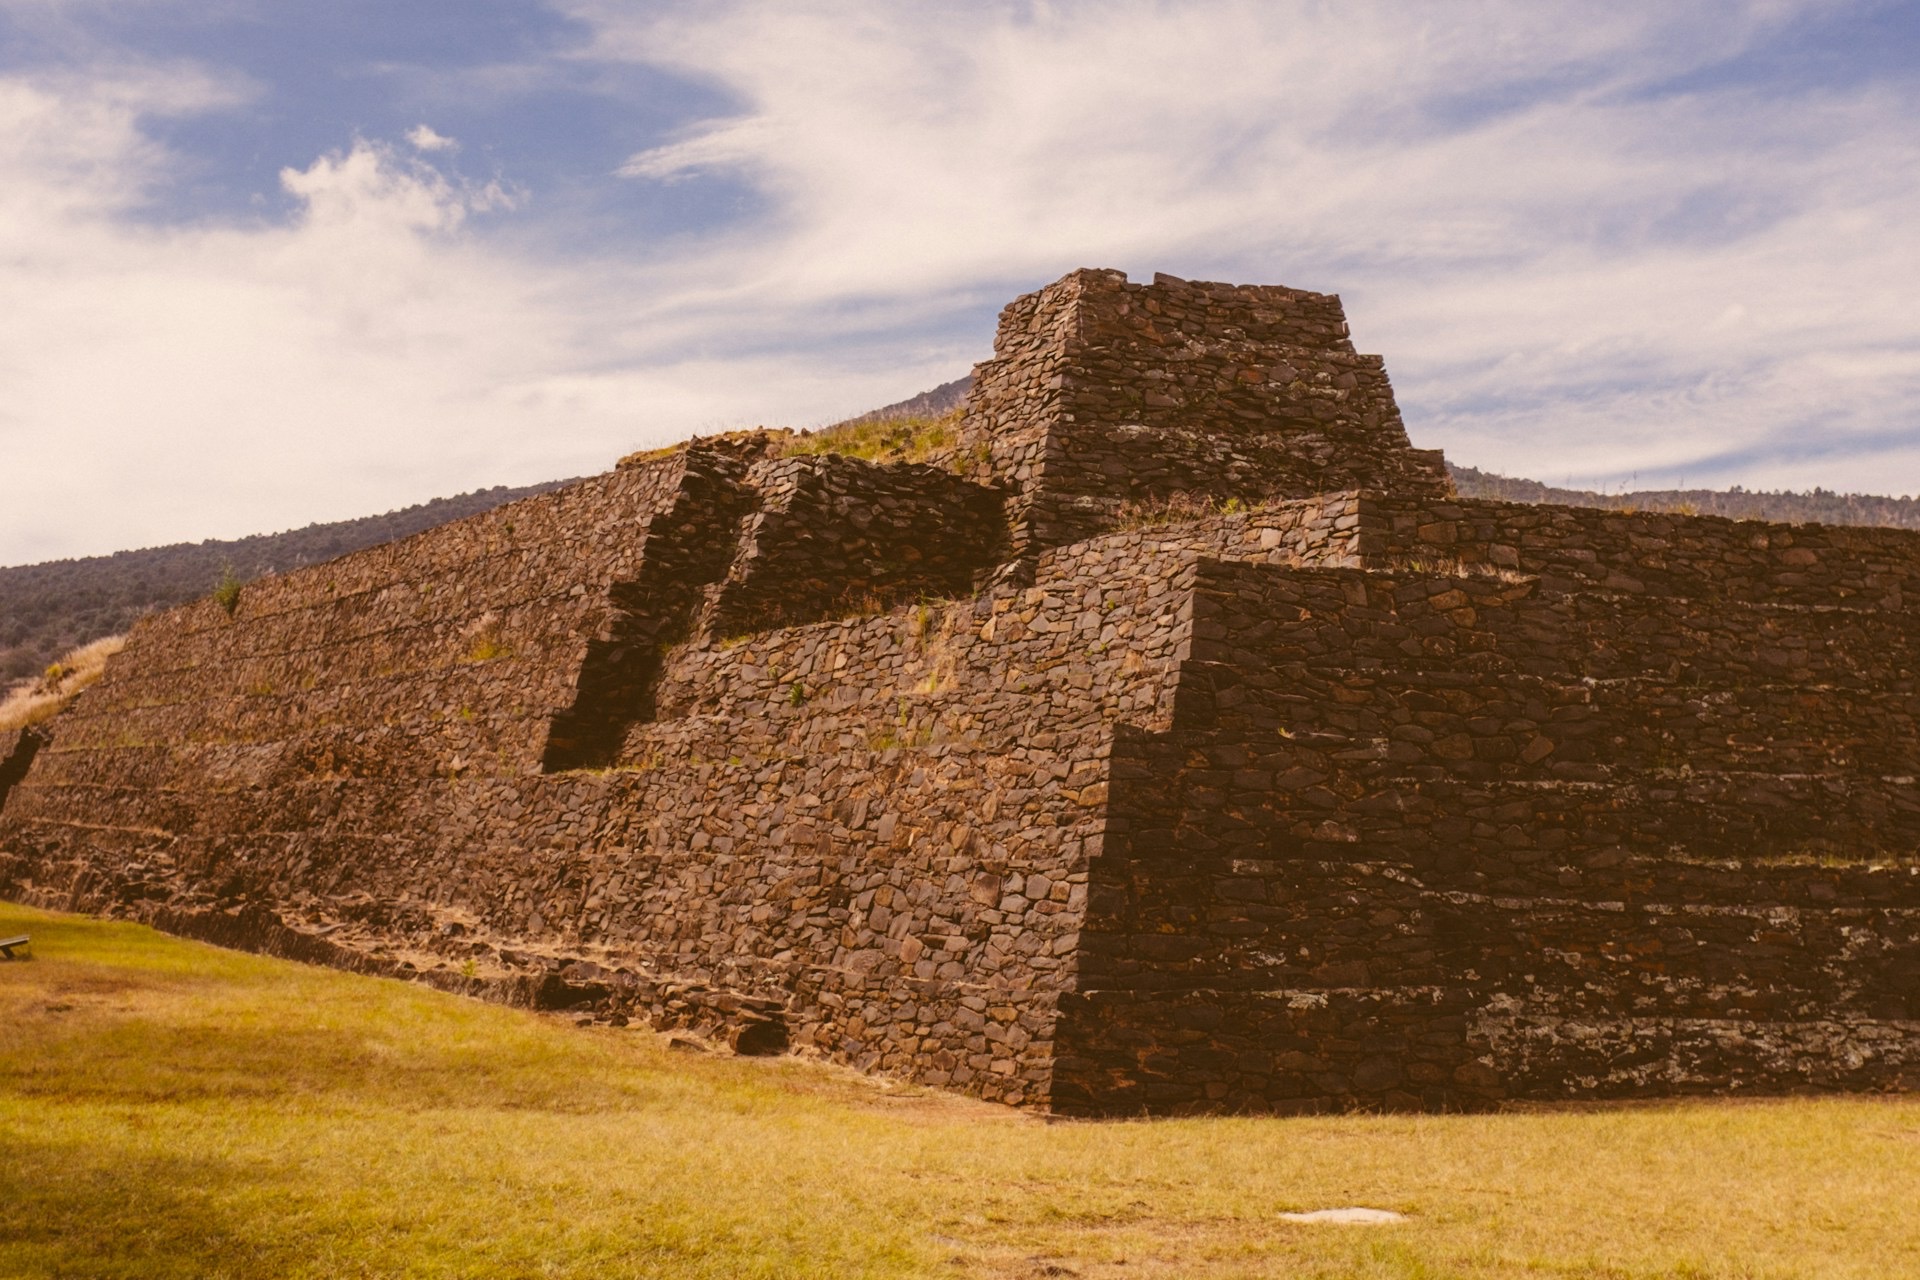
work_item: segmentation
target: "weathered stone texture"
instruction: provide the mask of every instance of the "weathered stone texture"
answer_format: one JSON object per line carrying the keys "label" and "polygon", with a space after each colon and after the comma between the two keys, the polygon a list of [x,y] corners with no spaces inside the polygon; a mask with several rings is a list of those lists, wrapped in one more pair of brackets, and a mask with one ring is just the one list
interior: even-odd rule
{"label": "weathered stone texture", "polygon": [[1443,497],[1451,491],[1438,452],[1411,449],[1379,357],[1355,353],[1338,297],[1279,287],[1196,283],[1158,275],[1150,285],[1131,285],[1120,272],[1087,270],[1013,302],[1002,315],[993,359],[976,367],[961,439],[962,455],[1012,489],[1014,542],[1022,548],[1058,545],[1113,527],[1135,512],[1171,503],[1250,504],[1351,488]]}
{"label": "weathered stone texture", "polygon": [[968,413],[959,470],[777,455],[764,434],[695,442],[561,491],[244,590],[231,615],[210,601],[145,620],[95,688],[40,734],[0,736],[0,891],[52,904],[131,914],[184,933],[524,1003],[701,1030],[753,1053],[791,1048],[1008,1102],[1076,1113],[1482,1106],[1506,1099],[1757,1089],[1896,1087],[1920,1074],[1920,769],[1910,579],[1920,568],[1920,535],[1454,501],[1433,456],[1409,449],[1378,360],[1353,354],[1336,298],[1083,271],[1010,307]]}
{"label": "weathered stone texture", "polygon": [[1544,593],[1535,579],[1287,570],[1209,562],[1200,567],[1171,731],[1125,735],[1113,750],[1111,827],[1093,871],[1076,993],[1062,1006],[1054,1105],[1091,1110],[1476,1105],[1511,1096],[1632,1095],[1703,1089],[1887,1086],[1920,1069],[1920,872],[1911,857],[1920,828],[1911,624],[1904,614],[1863,609],[1843,632],[1829,613],[1682,599]]}
{"label": "weathered stone texture", "polygon": [[758,464],[749,478],[760,504],[742,531],[736,556],[714,601],[706,629],[723,636],[798,624],[855,610],[876,610],[923,596],[970,595],[981,573],[1002,560],[1001,494],[931,466],[907,464],[884,466],[852,458],[827,456],[782,458]]}

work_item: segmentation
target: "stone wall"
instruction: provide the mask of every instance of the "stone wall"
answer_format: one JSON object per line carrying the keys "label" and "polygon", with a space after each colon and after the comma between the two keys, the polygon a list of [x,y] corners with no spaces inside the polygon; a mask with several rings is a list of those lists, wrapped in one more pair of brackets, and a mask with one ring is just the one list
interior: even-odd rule
{"label": "stone wall", "polygon": [[1013,491],[1013,538],[1020,549],[1062,544],[1111,528],[1131,515],[1170,505],[1254,504],[1336,490],[1375,489],[1410,496],[1443,496],[1451,492],[1439,454],[1410,447],[1380,357],[1355,353],[1338,297],[1279,287],[1208,284],[1156,275],[1151,285],[1130,284],[1119,271],[1081,271],[1011,304],[1002,315],[993,359],[976,367],[961,432],[962,456]]}
{"label": "stone wall", "polygon": [[193,792],[205,786],[263,785],[298,777],[432,778],[463,769],[514,771],[538,767],[551,711],[567,702],[588,639],[603,624],[610,588],[637,573],[652,524],[687,480],[687,454],[618,472],[294,574],[258,580],[243,589],[231,616],[211,599],[143,619],[102,677],[56,724],[57,747],[36,770],[55,777],[76,752],[86,752],[84,779]]}
{"label": "stone wall", "polygon": [[[672,649],[662,667],[653,719],[633,722],[609,767],[541,774],[500,755],[454,754],[416,735],[425,755],[410,772],[260,771],[251,764],[312,731],[304,721],[255,715],[221,727],[175,720],[192,750],[158,748],[173,771],[150,771],[107,736],[139,689],[113,671],[4,816],[14,889],[40,901],[131,912],[231,942],[249,937],[294,955],[317,939],[377,970],[508,991],[544,990],[544,973],[611,1010],[736,1038],[778,1028],[777,1042],[1013,1102],[1044,1102],[1050,1089],[1052,1005],[1070,976],[1088,856],[1101,838],[1104,762],[1116,714],[1158,725],[1171,713],[1171,673],[1184,637],[1179,562],[1137,579],[1116,569],[1138,559],[1139,534],[1042,556],[1030,587]],[[132,650],[166,642],[157,625],[135,636]]]}
{"label": "stone wall", "polygon": [[830,457],[783,457],[764,433],[696,442],[462,523],[246,588],[231,613],[210,600],[143,621],[98,683],[36,738],[1,737],[0,894],[141,918],[219,941],[597,1017],[691,1028],[753,1053],[788,1048],[1018,1104],[1076,1113],[1486,1106],[1503,1099],[1902,1085],[1920,1068],[1920,802],[1913,599],[1920,535],[1451,500],[1429,455],[1408,448],[1383,377],[1348,345],[1335,298],[1081,272],[1010,307],[968,419],[967,474]]}
{"label": "stone wall", "polygon": [[1896,609],[1907,608],[1906,585],[1920,575],[1920,548],[1907,531],[1888,528],[1790,525],[1660,513],[1629,513],[1479,501],[1416,501],[1373,495],[1360,500],[1359,511],[1369,531],[1362,552],[1376,566],[1433,566],[1461,572],[1513,571],[1538,576],[1544,589],[1558,591],[1592,590],[1612,595],[1670,594],[1815,607],[1873,605]]}
{"label": "stone wall", "polygon": [[1001,492],[928,465],[880,465],[853,458],[826,455],[783,458],[758,464],[748,480],[759,496],[759,507],[741,532],[736,556],[704,622],[708,632],[725,636],[803,623],[843,613],[883,609],[905,600],[970,595],[982,574],[1005,557]]}
{"label": "stone wall", "polygon": [[998,557],[1005,540],[999,492],[927,466],[881,466],[845,456],[769,458],[770,436],[761,434],[709,441],[685,453],[681,483],[670,508],[655,521],[636,573],[608,587],[604,620],[584,651],[571,704],[553,718],[542,762],[549,771],[611,765],[628,725],[652,719],[662,661],[668,648],[691,638],[726,637],[858,611],[872,612],[905,599],[966,595]]}
{"label": "stone wall", "polygon": [[1094,872],[1076,993],[1062,1008],[1055,1106],[1101,1112],[1209,1107],[1303,1110],[1355,1105],[1461,1107],[1512,1097],[1625,1096],[1691,1091],[1882,1087],[1920,1078],[1920,747],[1915,736],[1914,629],[1905,613],[1865,605],[1838,626],[1831,612],[1713,599],[1558,594],[1522,577],[1407,577],[1210,563],[1200,568],[1171,732],[1125,736],[1114,749],[1111,830]]}
{"label": "stone wall", "polygon": [[[142,660],[113,670],[63,725],[62,740],[5,818],[15,886],[43,901],[140,913],[177,928],[307,956],[318,941],[374,970],[526,993],[563,971],[626,1012],[729,1036],[778,1023],[787,1041],[845,1060],[1017,1102],[1044,1102],[1050,1090],[1052,1006],[1071,976],[1088,860],[1102,839],[1105,763],[1115,724],[1168,725],[1193,549],[1231,546],[1286,564],[1353,540],[1352,498],[1295,502],[1207,527],[1136,529],[1036,557],[1027,587],[1005,582],[964,601],[905,605],[873,615],[668,646],[644,716],[630,718],[604,766],[555,772],[530,737],[516,754],[409,730],[410,767],[346,767],[355,746],[394,710],[375,697],[349,702],[317,682],[299,701],[256,687],[239,702],[155,699],[155,654],[251,627],[292,628],[256,596],[230,619],[208,607],[156,619],[133,638]],[[651,553],[685,545],[667,498],[718,492],[726,475],[695,458],[646,463],[655,510],[643,529]],[[476,663],[449,644],[447,662],[484,668],[506,693],[535,687],[502,655]],[[392,727],[467,722],[450,702]],[[308,654],[315,669],[355,670],[356,656]],[[609,599],[648,577],[645,563],[607,584]],[[624,494],[636,476],[591,482]],[[564,680],[536,686],[564,697]]]}

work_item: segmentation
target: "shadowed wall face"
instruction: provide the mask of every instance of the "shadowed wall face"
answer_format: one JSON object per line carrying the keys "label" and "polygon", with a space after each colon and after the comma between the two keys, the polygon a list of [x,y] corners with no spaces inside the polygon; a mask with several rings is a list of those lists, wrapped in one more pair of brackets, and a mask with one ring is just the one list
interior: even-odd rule
{"label": "shadowed wall face", "polygon": [[608,620],[588,646],[571,705],[554,717],[542,764],[550,772],[611,766],[630,727],[657,716],[657,690],[671,648],[691,640],[729,642],[754,632],[852,614],[879,612],[905,600],[940,600],[970,594],[1005,546],[1000,493],[928,466],[882,466],[835,455],[783,458],[766,456],[769,436],[753,433],[741,441],[704,442],[685,451],[685,475],[671,505],[650,525],[647,554],[634,578],[612,584]]}
{"label": "shadowed wall face", "polygon": [[39,748],[43,745],[44,738],[40,731],[30,727],[25,729],[0,731],[0,807],[4,806],[10,790],[25,777]]}
{"label": "shadowed wall face", "polygon": [[1110,835],[1093,869],[1077,992],[1062,1005],[1054,1104],[1073,1111],[1483,1106],[1498,1099],[1898,1086],[1920,1074],[1920,742],[1919,633],[1910,614],[1868,597],[1811,607],[1779,598],[1824,592],[1790,569],[1765,605],[1726,598],[1759,584],[1710,573],[1666,583],[1690,594],[1551,592],[1525,575],[1423,577],[1202,563],[1169,732],[1123,736],[1114,749]]}

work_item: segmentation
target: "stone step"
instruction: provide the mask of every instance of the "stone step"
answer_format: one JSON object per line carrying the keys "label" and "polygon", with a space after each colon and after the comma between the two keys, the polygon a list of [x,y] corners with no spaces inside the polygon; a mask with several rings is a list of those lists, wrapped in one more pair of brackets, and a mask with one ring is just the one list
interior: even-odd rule
{"label": "stone step", "polygon": [[1378,776],[1443,774],[1487,780],[1509,777],[1604,780],[1613,764],[1676,772],[1723,769],[1763,772],[1920,773],[1920,691],[1776,682],[1710,687],[1657,675],[1593,681],[1502,673],[1459,679],[1453,673],[1372,671],[1338,667],[1298,668],[1247,674],[1225,664],[1189,661],[1182,665],[1173,721],[1178,728],[1244,740],[1254,751],[1263,739],[1317,746],[1341,762],[1366,762]]}

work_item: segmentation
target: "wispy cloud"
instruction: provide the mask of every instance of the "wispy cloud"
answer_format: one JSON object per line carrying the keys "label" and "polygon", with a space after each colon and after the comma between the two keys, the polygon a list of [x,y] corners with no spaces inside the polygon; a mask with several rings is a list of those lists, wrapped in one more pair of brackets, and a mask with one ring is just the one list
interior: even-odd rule
{"label": "wispy cloud", "polygon": [[39,84],[0,79],[0,294],[10,301],[0,312],[0,456],[5,458],[8,500],[0,509],[0,559],[15,562],[185,537],[228,536],[390,508],[456,489],[604,469],[622,450],[752,418],[784,382],[797,401],[820,403],[826,379],[771,369],[765,356],[658,352],[641,340],[605,340],[595,326],[626,291],[589,267],[504,252],[473,232],[472,219],[510,207],[515,193],[495,182],[471,182],[366,139],[281,175],[297,206],[291,219],[157,228],[125,217],[174,160],[139,130],[146,114],[213,107],[224,100],[200,79],[154,72],[141,79]]}
{"label": "wispy cloud", "polygon": [[[1873,7],[1831,0],[1592,5],[1486,0],[1444,6],[1235,0],[894,4],[796,0],[658,7],[566,0],[563,40],[474,49],[474,66],[601,96],[602,109],[539,118],[594,165],[563,198],[497,162],[493,129],[539,113],[472,114],[477,80],[444,110],[418,85],[384,136],[341,134],[285,155],[278,197],[250,213],[154,219],[152,202],[206,165],[189,124],[233,115],[263,89],[219,57],[157,63],[103,45],[0,77],[0,453],[12,484],[0,518],[0,562],[260,529],[374,510],[465,487],[597,469],[625,449],[753,420],[815,422],[923,389],[986,354],[993,310],[1008,297],[1083,264],[1297,285],[1343,292],[1361,345],[1386,354],[1416,439],[1466,462],[1554,480],[1686,474],[1688,481],[1920,490],[1920,310],[1920,168],[1915,75],[1768,77],[1767,60]],[[691,86],[677,135],[624,126],[636,73]],[[0,14],[78,22],[87,7],[0,0]],[[637,207],[675,230],[641,238],[623,220]]]}
{"label": "wispy cloud", "polygon": [[440,134],[429,125],[422,123],[407,131],[406,137],[409,143],[417,150],[424,152],[456,151],[460,148],[457,140]]}
{"label": "wispy cloud", "polygon": [[[1600,480],[1638,470],[1760,482],[1920,486],[1920,466],[1887,427],[1914,398],[1920,315],[1908,301],[1920,277],[1911,227],[1920,211],[1920,157],[1911,84],[1799,88],[1787,95],[1728,76],[1712,89],[1683,84],[1847,7],[1831,4],[1332,6],[1241,2],[879,7],[861,4],[737,5],[687,18],[633,20],[614,5],[585,0],[573,9],[596,24],[602,56],[663,60],[726,85],[749,109],[631,158],[622,172],[660,182],[730,171],[775,196],[774,213],[733,240],[731,271],[797,300],[963,290],[984,281],[1044,279],[1072,265],[1098,263],[1338,289],[1347,294],[1363,344],[1386,351],[1418,435],[1480,465]],[[1814,467],[1804,446],[1810,431],[1830,438]]]}

